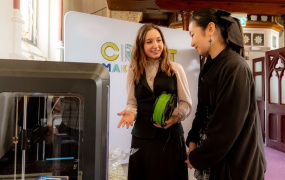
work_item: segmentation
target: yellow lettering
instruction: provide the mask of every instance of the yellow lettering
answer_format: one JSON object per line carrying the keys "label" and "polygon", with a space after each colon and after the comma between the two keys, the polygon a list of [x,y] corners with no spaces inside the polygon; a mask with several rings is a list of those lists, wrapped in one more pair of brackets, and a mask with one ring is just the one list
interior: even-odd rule
{"label": "yellow lettering", "polygon": [[113,49],[113,50],[118,52],[118,51],[120,50],[119,49],[114,43],[108,42],[104,44],[101,49],[101,53],[104,58],[109,61],[115,61],[119,56],[119,54],[117,53],[118,54],[114,53],[112,56],[108,56],[106,52],[107,48],[109,48],[109,47]]}
{"label": "yellow lettering", "polygon": [[177,52],[177,50],[175,49],[168,49],[170,54],[170,60],[174,61],[174,54],[178,53]]}

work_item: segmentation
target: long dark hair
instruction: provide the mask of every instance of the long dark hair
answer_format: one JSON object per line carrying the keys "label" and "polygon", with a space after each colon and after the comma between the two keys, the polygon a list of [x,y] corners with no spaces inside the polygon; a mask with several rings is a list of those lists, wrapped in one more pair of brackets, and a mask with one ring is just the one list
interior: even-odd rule
{"label": "long dark hair", "polygon": [[[243,57],[244,57],[244,45],[243,32],[242,27],[239,20],[236,18],[231,17],[229,13],[225,11],[213,9],[214,8],[204,8],[194,12],[190,20],[191,21],[195,21],[197,25],[198,26],[205,30],[210,22],[213,22],[216,26],[216,27],[220,32],[223,38],[229,46]],[[241,33],[236,35],[240,36],[242,40],[241,41],[243,42],[237,43],[233,43],[232,41],[228,40],[229,38],[229,34],[227,33],[233,33],[231,32],[233,31],[229,32],[229,27],[234,23],[236,23],[239,30],[233,32],[236,33]],[[220,18],[224,16],[225,18]]]}

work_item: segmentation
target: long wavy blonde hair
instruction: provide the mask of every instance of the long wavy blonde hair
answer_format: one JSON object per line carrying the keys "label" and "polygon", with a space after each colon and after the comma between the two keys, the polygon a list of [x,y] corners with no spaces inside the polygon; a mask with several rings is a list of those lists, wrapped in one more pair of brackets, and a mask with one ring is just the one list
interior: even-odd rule
{"label": "long wavy blonde hair", "polygon": [[144,72],[144,70],[147,64],[147,57],[144,50],[144,46],[146,33],[150,30],[155,29],[160,33],[163,43],[163,49],[162,53],[160,57],[160,67],[163,72],[168,76],[174,75],[174,71],[169,61],[169,54],[167,45],[166,45],[164,36],[162,32],[158,26],[151,24],[144,24],[138,30],[134,44],[132,48],[131,55],[131,61],[130,66],[133,68],[135,76],[134,78],[137,83],[138,83]]}

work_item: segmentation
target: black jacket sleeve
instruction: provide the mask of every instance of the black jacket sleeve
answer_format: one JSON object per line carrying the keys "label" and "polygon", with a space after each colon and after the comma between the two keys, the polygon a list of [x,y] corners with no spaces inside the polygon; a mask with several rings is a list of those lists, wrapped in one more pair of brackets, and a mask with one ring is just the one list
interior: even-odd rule
{"label": "black jacket sleeve", "polygon": [[194,120],[193,121],[192,126],[189,132],[188,131],[188,135],[186,140],[186,144],[189,148],[189,143],[192,142],[197,143],[199,141],[199,137],[200,123],[199,109],[199,105],[197,105],[197,107]]}

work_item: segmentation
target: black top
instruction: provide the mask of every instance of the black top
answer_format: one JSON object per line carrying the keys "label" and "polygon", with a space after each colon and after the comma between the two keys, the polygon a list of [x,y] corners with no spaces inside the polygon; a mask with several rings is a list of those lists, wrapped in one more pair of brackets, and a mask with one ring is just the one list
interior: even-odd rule
{"label": "black top", "polygon": [[184,134],[183,129],[181,123],[174,124],[170,128],[166,129],[158,128],[154,126],[152,120],[151,120],[156,99],[164,92],[174,94],[177,96],[177,80],[175,74],[169,77],[159,68],[154,81],[154,87],[152,91],[147,82],[145,72],[144,74],[138,83],[135,83],[135,96],[137,101],[138,111],[136,120],[134,126],[132,130],[132,135],[137,137],[144,138],[161,138],[176,137]]}
{"label": "black top", "polygon": [[[190,153],[189,158],[191,163],[195,169],[202,170],[207,168],[211,168],[211,172],[210,179],[224,180],[233,179],[246,180],[244,179],[257,180],[264,179],[264,174],[266,167],[260,121],[256,104],[255,95],[254,80],[251,72],[245,60],[237,53],[227,46],[213,62],[210,56],[200,73],[199,79],[198,100],[197,111],[192,125],[192,129],[189,131],[186,143],[188,146],[190,141],[196,143],[200,141],[199,133],[204,129],[208,139],[203,141],[201,147],[197,148]],[[205,109],[209,111],[205,117]],[[209,122],[205,121],[207,117]]]}

